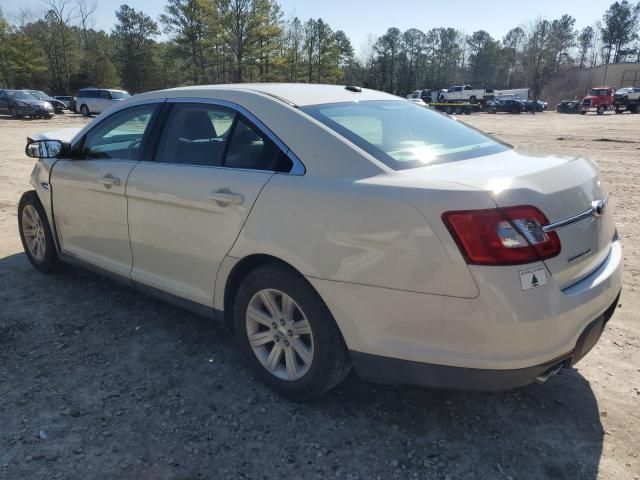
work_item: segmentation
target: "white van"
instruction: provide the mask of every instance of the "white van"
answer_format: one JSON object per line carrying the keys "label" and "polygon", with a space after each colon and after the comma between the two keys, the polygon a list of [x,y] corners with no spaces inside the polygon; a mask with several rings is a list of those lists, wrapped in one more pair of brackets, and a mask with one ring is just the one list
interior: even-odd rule
{"label": "white van", "polygon": [[112,105],[131,96],[129,93],[123,90],[92,88],[87,88],[79,90],[76,100],[76,108],[83,116],[87,117],[91,115],[100,113]]}

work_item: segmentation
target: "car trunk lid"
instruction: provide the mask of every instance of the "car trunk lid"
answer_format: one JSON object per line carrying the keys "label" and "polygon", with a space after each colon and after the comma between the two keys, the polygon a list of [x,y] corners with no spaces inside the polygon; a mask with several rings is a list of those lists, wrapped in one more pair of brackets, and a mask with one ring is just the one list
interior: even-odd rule
{"label": "car trunk lid", "polygon": [[491,195],[498,207],[507,207],[523,205],[533,205],[541,210],[552,225],[582,215],[580,221],[574,221],[556,230],[561,242],[561,251],[559,255],[544,261],[560,288],[565,288],[577,282],[596,269],[608,255],[616,227],[610,210],[606,204],[600,213],[591,214],[595,203],[607,197],[596,164],[587,158],[532,154],[516,150],[510,150],[503,153],[461,161],[442,164],[424,168],[422,173],[432,179],[445,180],[485,190]]}

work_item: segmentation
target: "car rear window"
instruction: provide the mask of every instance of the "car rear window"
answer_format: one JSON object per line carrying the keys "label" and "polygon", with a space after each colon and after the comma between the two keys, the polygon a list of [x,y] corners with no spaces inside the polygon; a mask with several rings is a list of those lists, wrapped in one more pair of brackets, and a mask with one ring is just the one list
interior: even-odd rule
{"label": "car rear window", "polygon": [[443,114],[407,101],[384,100],[380,101],[350,102],[309,106],[300,108],[306,113],[318,120],[393,169],[399,170],[455,161],[497,153],[507,150],[509,146]]}

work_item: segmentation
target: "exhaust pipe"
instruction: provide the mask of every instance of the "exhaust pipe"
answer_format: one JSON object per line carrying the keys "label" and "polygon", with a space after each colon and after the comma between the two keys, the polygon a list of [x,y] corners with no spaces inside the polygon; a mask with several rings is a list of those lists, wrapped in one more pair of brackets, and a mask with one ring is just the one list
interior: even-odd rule
{"label": "exhaust pipe", "polygon": [[564,364],[564,362],[560,362],[549,369],[540,375],[535,378],[534,383],[538,384],[542,384],[546,382],[550,377],[558,373],[562,368]]}

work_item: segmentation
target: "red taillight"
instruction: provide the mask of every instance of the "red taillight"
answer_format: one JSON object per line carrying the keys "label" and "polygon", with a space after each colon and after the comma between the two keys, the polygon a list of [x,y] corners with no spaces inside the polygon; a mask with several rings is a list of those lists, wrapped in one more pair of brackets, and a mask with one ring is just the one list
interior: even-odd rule
{"label": "red taillight", "polygon": [[532,206],[518,206],[499,209],[456,211],[446,212],[442,216],[444,222],[469,264],[484,265],[507,265],[531,263],[553,257],[560,253],[560,240],[555,232],[544,233],[542,226],[548,224],[548,219],[540,210]]}

